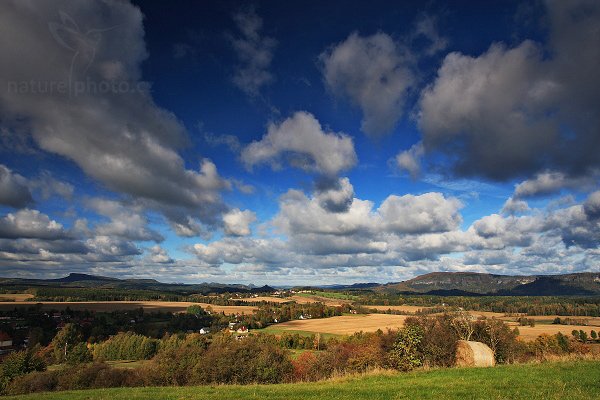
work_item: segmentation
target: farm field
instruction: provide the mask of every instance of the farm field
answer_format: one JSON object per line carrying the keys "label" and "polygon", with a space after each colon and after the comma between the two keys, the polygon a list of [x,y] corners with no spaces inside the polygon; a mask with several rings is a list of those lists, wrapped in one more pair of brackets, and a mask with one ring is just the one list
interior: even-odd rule
{"label": "farm field", "polygon": [[231,314],[242,313],[249,314],[255,311],[257,307],[249,306],[224,306],[201,303],[184,302],[146,301],[103,301],[81,302],[44,302],[22,301],[17,301],[13,302],[0,302],[0,311],[7,311],[12,310],[16,307],[30,307],[40,303],[43,310],[61,310],[68,307],[74,310],[88,310],[101,312],[142,308],[148,312],[156,311],[167,312],[184,312],[190,306],[195,304],[199,305],[203,308],[211,307],[216,312],[225,312],[225,314]]}
{"label": "farm field", "polygon": [[356,315],[347,315],[321,319],[294,320],[274,325],[264,330],[266,332],[275,330],[280,331],[298,331],[339,335],[349,335],[359,331],[368,332],[373,332],[379,329],[384,330],[388,328],[393,329],[397,329],[403,326],[406,316],[399,315],[377,314],[360,314]]}
{"label": "farm field", "polygon": [[484,316],[488,318],[494,318],[501,319],[505,321],[512,321],[516,320],[520,316],[530,319],[534,319],[537,323],[541,323],[552,324],[553,320],[558,317],[562,319],[569,318],[577,320],[587,320],[587,325],[594,326],[600,326],[600,317],[577,316],[541,315],[532,316],[526,315],[508,315],[505,313],[490,312],[480,311],[466,311],[476,317]]}
{"label": "farm field", "polygon": [[328,306],[340,306],[345,303],[350,303],[352,300],[348,300],[336,298],[325,297],[317,295],[307,294],[299,294],[284,298],[280,297],[264,296],[247,298],[235,299],[246,302],[264,301],[278,303],[282,303],[294,301],[299,304],[306,304],[311,303],[320,302]]}
{"label": "farm field", "polygon": [[237,299],[233,299],[236,300],[246,302],[260,302],[262,301],[274,303],[284,303],[292,301],[294,301],[290,298],[286,297],[286,298],[270,296],[260,296],[256,297],[244,298]]}
{"label": "farm field", "polygon": [[[526,318],[534,319],[537,323],[541,323],[552,324],[553,320],[558,317],[562,319],[569,318],[576,320],[585,320],[588,326],[593,326],[600,327],[600,317],[596,317],[574,316],[566,316],[551,315],[547,316],[526,316]],[[510,318],[509,316],[504,318]]]}
{"label": "farm field", "polygon": [[415,306],[405,305],[396,306],[392,305],[391,306],[373,305],[366,305],[362,307],[372,310],[370,309],[386,312],[384,311],[390,310],[403,312],[414,313],[432,308],[432,307]]}
{"label": "farm field", "polygon": [[[321,319],[295,320],[273,325],[261,331],[269,333],[279,334],[286,331],[308,335],[312,333],[318,333],[336,335],[349,335],[359,331],[368,332],[372,332],[380,329],[385,331],[388,328],[393,329],[397,329],[402,327],[407,316],[401,315],[379,314],[371,314],[363,315],[360,314],[356,315],[347,315]],[[540,324],[533,327],[527,326],[520,326],[514,321],[514,317],[504,317],[506,321],[512,328],[516,327],[519,329],[520,337],[525,340],[533,340],[543,333],[551,335],[561,332],[560,333],[570,336],[573,330],[584,330],[589,337],[591,330],[600,330],[596,326]]]}
{"label": "farm field", "polygon": [[313,291],[310,293],[299,293],[298,296],[305,297],[316,296],[333,299],[351,301],[358,300],[359,296],[354,295],[350,295],[345,293],[333,291]]}
{"label": "farm field", "polygon": [[599,331],[597,330],[599,329],[592,326],[566,325],[537,325],[533,327],[527,326],[519,326],[515,323],[511,323],[510,326],[513,327],[517,327],[519,330],[519,335],[522,339],[527,340],[535,340],[539,335],[544,334],[554,335],[560,332],[565,335],[570,336],[573,330],[582,330],[587,333],[589,338],[591,330]]}
{"label": "farm field", "polygon": [[320,296],[316,295],[308,294],[304,294],[300,295],[294,295],[289,298],[299,304],[305,304],[309,303],[320,302],[326,305],[335,307],[340,306],[345,303],[350,303],[350,300],[337,299]]}
{"label": "farm field", "polygon": [[34,297],[34,295],[33,294],[25,293],[15,293],[11,294],[10,293],[6,294],[0,294],[0,301],[25,301]]}
{"label": "farm field", "polygon": [[600,397],[600,387],[596,378],[600,375],[600,361],[579,361],[518,365],[508,365],[486,368],[441,369],[408,373],[383,373],[311,383],[239,386],[235,385],[188,387],[155,387],[102,389],[33,394],[6,398],[16,400],[53,400],[57,399],[72,400],[98,400],[161,399],[174,400],[179,399],[224,400],[244,398],[255,398],[275,400],[294,399],[312,400],[331,399],[341,400],[436,399],[525,399],[529,400],[556,399],[586,400]]}

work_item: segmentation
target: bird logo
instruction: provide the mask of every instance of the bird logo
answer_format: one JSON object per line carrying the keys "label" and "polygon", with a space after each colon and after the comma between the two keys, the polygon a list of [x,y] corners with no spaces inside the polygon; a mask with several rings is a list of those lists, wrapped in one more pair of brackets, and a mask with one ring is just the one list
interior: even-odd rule
{"label": "bird logo", "polygon": [[69,69],[69,87],[71,87],[72,79],[75,73],[79,76],[85,75],[95,59],[97,49],[102,37],[102,33],[115,29],[118,25],[102,29],[91,29],[84,32],[70,15],[63,11],[59,11],[61,23],[53,22],[49,22],[49,29],[53,37],[59,44],[73,53]]}

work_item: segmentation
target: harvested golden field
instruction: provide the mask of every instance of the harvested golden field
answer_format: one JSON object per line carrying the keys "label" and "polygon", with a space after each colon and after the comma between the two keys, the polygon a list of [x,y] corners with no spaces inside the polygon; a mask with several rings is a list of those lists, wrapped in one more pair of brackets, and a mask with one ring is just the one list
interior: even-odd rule
{"label": "harvested golden field", "polygon": [[286,298],[279,297],[263,296],[257,297],[234,299],[246,302],[267,301],[267,302],[282,303],[289,302],[293,301],[299,304],[306,304],[311,303],[320,302],[328,306],[334,306],[332,307],[340,306],[345,303],[350,303],[349,300],[334,299],[316,295],[293,295],[295,296],[285,297]]}
{"label": "harvested golden field", "polygon": [[309,303],[320,302],[328,306],[336,307],[346,303],[350,303],[350,300],[336,299],[315,295],[294,295],[289,298],[299,304],[305,304]]}
{"label": "harvested golden field", "polygon": [[[397,329],[402,327],[407,316],[400,315],[380,314],[369,314],[365,315],[357,314],[359,315],[340,316],[321,319],[297,320],[287,322],[273,325],[269,328],[278,331],[282,331],[286,330],[297,331],[337,334],[341,335],[354,333],[359,331],[372,332],[378,329],[386,330],[388,328]],[[520,326],[514,321],[514,317],[504,317],[506,322],[513,328],[518,327],[520,333],[520,337],[526,340],[533,340],[543,333],[552,335],[560,332],[560,333],[570,336],[573,329],[585,331],[589,337],[591,330],[599,331],[598,327],[594,326],[540,324],[533,327],[525,326]],[[504,314],[496,313],[485,313],[487,317],[493,316],[497,318]]]}
{"label": "harvested golden field", "polygon": [[[526,318],[534,319],[536,321],[546,321],[551,323],[556,317],[561,318],[561,320],[567,319],[571,319],[577,321],[581,320],[585,321],[586,325],[600,327],[600,317],[573,316],[566,316],[550,315],[545,316],[526,316]],[[517,317],[511,317],[514,319]]]}
{"label": "harvested golden field", "polygon": [[239,313],[252,314],[256,309],[256,307],[250,306],[222,306],[202,303],[184,302],[143,301],[119,301],[75,302],[43,302],[21,301],[0,303],[0,311],[12,310],[16,307],[30,307],[36,304],[42,304],[42,309],[49,310],[61,310],[68,307],[74,310],[87,310],[101,312],[107,312],[118,310],[127,310],[141,308],[148,312],[158,311],[165,312],[184,312],[190,306],[195,304],[199,305],[203,308],[211,307],[214,312],[225,312],[225,314],[234,314]]}
{"label": "harvested golden field", "polygon": [[520,317],[536,320],[534,321],[539,322],[544,322],[550,324],[556,318],[578,320],[583,320],[587,325],[600,327],[600,317],[574,316],[545,315],[534,316],[524,315],[508,315],[504,313],[487,312],[479,311],[469,311],[467,312],[477,318],[483,316],[487,318],[493,318],[500,319],[507,322],[516,321]]}
{"label": "harvested golden field", "polygon": [[262,301],[276,303],[282,303],[294,301],[290,298],[275,297],[267,296],[260,296],[258,297],[245,298],[235,299],[235,298],[232,300],[237,300],[245,302],[258,302]]}
{"label": "harvested golden field", "polygon": [[362,307],[369,309],[373,309],[384,312],[388,310],[399,311],[403,312],[414,313],[432,308],[432,307],[415,306],[405,305],[396,306],[392,305],[391,306],[373,305],[366,305]]}
{"label": "harvested golden field", "polygon": [[277,330],[292,330],[345,335],[361,331],[368,332],[373,332],[380,329],[385,331],[388,328],[393,329],[397,329],[403,326],[406,316],[399,315],[377,314],[357,314],[359,315],[338,316],[329,318],[317,319],[299,320],[289,321],[271,326]]}
{"label": "harvested golden field", "polygon": [[32,294],[26,293],[18,293],[16,294],[0,294],[0,301],[25,301],[34,297]]}
{"label": "harvested golden field", "polygon": [[560,332],[565,335],[570,336],[573,330],[582,330],[587,333],[589,338],[591,330],[596,330],[598,333],[598,328],[593,326],[569,325],[546,325],[548,324],[541,325],[537,325],[533,327],[527,326],[519,326],[515,323],[510,323],[511,327],[516,327],[519,329],[520,337],[525,340],[535,340],[539,335],[544,334],[554,335]]}

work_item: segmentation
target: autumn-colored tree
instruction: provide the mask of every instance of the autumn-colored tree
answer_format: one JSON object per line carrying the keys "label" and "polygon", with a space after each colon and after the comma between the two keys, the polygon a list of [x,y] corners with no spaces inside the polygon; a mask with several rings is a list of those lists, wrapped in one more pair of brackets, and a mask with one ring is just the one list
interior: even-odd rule
{"label": "autumn-colored tree", "polygon": [[90,362],[93,360],[92,354],[85,343],[82,342],[75,345],[67,355],[66,358],[66,363],[72,365]]}
{"label": "autumn-colored tree", "polygon": [[46,369],[44,361],[31,350],[23,350],[25,351],[14,352],[10,354],[5,358],[0,366],[0,389],[4,389],[8,383],[17,377],[35,371],[42,371]]}
{"label": "autumn-colored tree", "polygon": [[56,335],[52,341],[51,345],[53,346],[54,353],[55,362],[60,363],[65,361],[69,353],[78,343],[82,342],[83,338],[81,331],[78,325],[70,323],[64,326]]}
{"label": "autumn-colored tree", "polygon": [[399,331],[397,338],[388,356],[390,365],[395,368],[404,371],[408,371],[420,366],[424,363],[420,349],[421,342],[423,338],[423,331],[421,327],[413,325],[408,325]]}

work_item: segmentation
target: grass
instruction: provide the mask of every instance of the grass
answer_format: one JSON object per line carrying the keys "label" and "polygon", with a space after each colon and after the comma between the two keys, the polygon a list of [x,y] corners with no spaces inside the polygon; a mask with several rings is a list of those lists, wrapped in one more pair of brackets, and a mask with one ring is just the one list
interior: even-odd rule
{"label": "grass", "polygon": [[529,400],[544,399],[585,399],[600,398],[600,361],[577,361],[505,366],[477,369],[444,369],[406,373],[386,373],[348,378],[341,378],[315,383],[269,385],[180,387],[118,388],[48,393],[6,398],[23,400],[32,399],[51,400],[55,399],[76,400],[166,399],[179,400],[220,400],[250,398],[277,400],[292,399],[315,400],[327,399],[336,400],[441,399],[525,399]]}
{"label": "grass", "polygon": [[107,364],[115,368],[126,369],[132,369],[139,368],[148,363],[149,363],[149,360],[119,360],[117,361],[106,361],[106,365]]}
{"label": "grass", "polygon": [[[284,333],[294,334],[298,334],[301,336],[310,337],[311,335],[315,335],[319,332],[309,331],[297,330],[293,330],[278,328],[277,325],[273,325],[263,329],[253,330],[253,332],[260,333],[264,333],[276,335],[280,335]],[[328,333],[321,333],[321,338],[328,339],[334,337],[340,337],[344,335]]]}
{"label": "grass", "polygon": [[334,292],[317,291],[313,291],[310,293],[299,293],[296,295],[304,297],[317,296],[334,299],[343,300],[358,300],[359,296],[344,294],[346,293]]}
{"label": "grass", "polygon": [[[118,360],[114,361],[108,360],[110,361],[105,361],[105,363],[115,368],[124,369],[133,369],[138,368],[149,362],[149,360]],[[46,368],[50,371],[60,370],[68,366],[65,364],[54,364],[49,366]]]}

